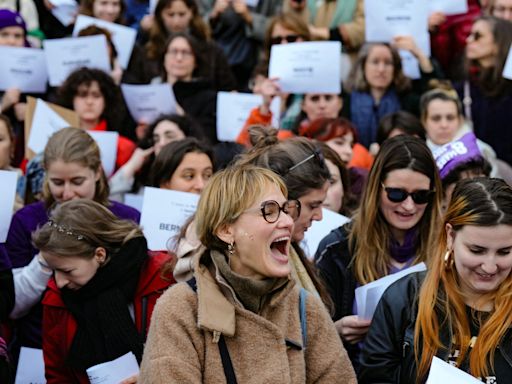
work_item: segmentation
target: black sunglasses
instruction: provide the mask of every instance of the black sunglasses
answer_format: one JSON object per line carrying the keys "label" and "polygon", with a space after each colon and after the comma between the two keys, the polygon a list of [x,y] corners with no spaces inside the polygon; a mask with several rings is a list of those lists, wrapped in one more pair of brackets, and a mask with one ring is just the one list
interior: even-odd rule
{"label": "black sunglasses", "polygon": [[301,161],[294,165],[289,168],[286,173],[288,173],[292,171],[301,165],[307,162],[312,159],[316,159],[321,166],[325,168],[325,160],[324,156],[322,152],[318,147],[317,149],[315,149],[313,153]]}
{"label": "black sunglasses", "polygon": [[300,215],[301,209],[301,204],[299,200],[289,200],[285,202],[280,207],[279,203],[273,200],[263,201],[260,208],[264,219],[269,223],[275,223],[279,218],[281,211],[289,215],[294,221],[297,220]]}
{"label": "black sunglasses", "polygon": [[404,189],[400,188],[384,187],[386,185],[382,184],[387,196],[388,200],[395,203],[399,203],[405,201],[410,195],[415,204],[426,204],[430,202],[431,198],[435,191],[429,190],[418,190],[413,192],[409,192]]}
{"label": "black sunglasses", "polygon": [[271,38],[270,41],[270,45],[282,44],[281,43],[283,42],[284,39],[287,43],[291,43],[298,42],[296,41],[303,36],[296,34],[291,34],[293,35],[281,36],[276,36]]}

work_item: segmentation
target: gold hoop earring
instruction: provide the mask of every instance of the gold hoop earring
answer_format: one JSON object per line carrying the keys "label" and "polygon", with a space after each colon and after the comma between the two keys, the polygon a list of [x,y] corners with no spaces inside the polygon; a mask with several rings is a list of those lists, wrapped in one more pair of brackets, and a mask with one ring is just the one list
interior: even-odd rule
{"label": "gold hoop earring", "polygon": [[450,269],[452,268],[454,263],[453,255],[453,251],[454,250],[448,249],[445,254],[444,257],[444,263],[445,269],[449,270]]}

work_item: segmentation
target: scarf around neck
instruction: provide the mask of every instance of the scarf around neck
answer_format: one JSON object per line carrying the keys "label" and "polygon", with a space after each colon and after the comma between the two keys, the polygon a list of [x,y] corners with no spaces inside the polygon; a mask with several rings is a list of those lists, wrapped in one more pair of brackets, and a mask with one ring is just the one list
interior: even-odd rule
{"label": "scarf around neck", "polygon": [[398,241],[391,237],[389,247],[391,257],[395,260],[400,263],[404,263],[412,258],[416,256],[417,247],[418,245],[418,232],[416,228],[412,228],[405,233],[404,242],[401,246]]}
{"label": "scarf around neck", "polygon": [[140,364],[143,350],[143,339],[137,330],[129,310],[129,306],[133,301],[142,267],[148,257],[146,239],[142,237],[137,237],[126,242],[116,254],[110,256],[110,260],[103,266],[99,268],[91,280],[78,290],[62,289],[62,298],[66,307],[77,321],[77,329],[68,354],[67,363],[72,367],[84,370],[94,365],[112,360],[132,351]]}
{"label": "scarf around neck", "polygon": [[242,276],[234,272],[229,265],[224,254],[217,251],[211,251],[211,259],[222,276],[229,284],[236,294],[238,299],[241,301],[245,308],[257,314],[259,314],[269,294],[285,285],[289,278],[269,278],[262,280],[257,280]]}
{"label": "scarf around neck", "polygon": [[383,96],[378,105],[376,105],[372,95],[368,92],[352,91],[350,95],[350,114],[352,123],[356,126],[359,136],[359,141],[367,148],[376,140],[377,134],[378,124],[381,118],[390,113],[396,112],[401,109],[399,99],[394,89],[389,89]]}

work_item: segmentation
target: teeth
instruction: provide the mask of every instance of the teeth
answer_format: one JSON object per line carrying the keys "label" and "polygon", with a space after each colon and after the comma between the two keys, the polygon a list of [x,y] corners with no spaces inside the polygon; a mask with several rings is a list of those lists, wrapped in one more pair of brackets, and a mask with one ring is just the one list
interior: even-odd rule
{"label": "teeth", "polygon": [[273,242],[287,241],[291,238],[288,236],[283,236],[285,237],[281,237],[274,240]]}

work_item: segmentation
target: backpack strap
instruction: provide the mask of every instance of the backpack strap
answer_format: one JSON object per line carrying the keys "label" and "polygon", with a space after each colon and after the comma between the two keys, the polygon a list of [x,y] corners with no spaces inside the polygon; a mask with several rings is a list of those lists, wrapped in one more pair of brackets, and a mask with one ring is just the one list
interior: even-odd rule
{"label": "backpack strap", "polygon": [[300,322],[301,323],[302,339],[303,349],[305,350],[306,349],[307,341],[307,328],[306,305],[306,301],[308,293],[308,291],[301,287],[300,291],[299,300]]}
{"label": "backpack strap", "polygon": [[[218,346],[222,362],[224,373],[226,378],[227,384],[237,384],[236,376],[234,370],[230,356],[223,334],[220,334],[218,341]],[[197,292],[197,283],[195,277],[194,277],[187,281],[187,283],[194,292]]]}

